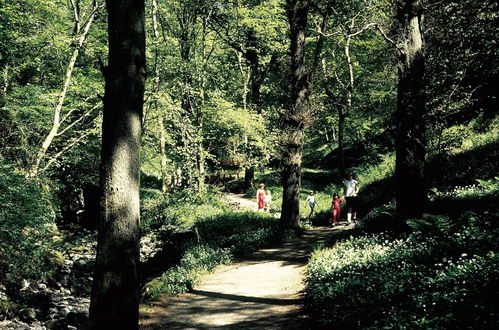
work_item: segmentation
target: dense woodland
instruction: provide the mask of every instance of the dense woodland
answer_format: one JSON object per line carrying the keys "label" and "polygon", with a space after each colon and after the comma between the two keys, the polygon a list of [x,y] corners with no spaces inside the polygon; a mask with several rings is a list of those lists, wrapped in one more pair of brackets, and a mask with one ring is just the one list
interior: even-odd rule
{"label": "dense woodland", "polygon": [[[308,265],[305,307],[318,327],[369,328],[496,328],[499,321],[498,195],[499,131],[498,109],[499,61],[499,4],[495,1],[437,0],[171,0],[0,0],[0,320],[19,320],[57,330],[60,326],[138,328],[139,303],[163,294],[176,294],[189,290],[201,274],[265,245],[299,237],[301,230],[329,224],[332,193],[342,193],[342,179],[352,171],[360,183],[359,221],[354,229],[345,230],[328,244],[316,249]],[[235,212],[223,196],[228,191],[254,198],[257,184],[265,183],[274,196],[270,213]],[[72,295],[87,299],[86,310],[50,313],[47,291],[71,288]],[[89,268],[86,282],[78,286],[73,277],[67,278],[67,269],[79,263],[71,258],[88,245],[91,257],[80,268]],[[306,194],[313,189],[321,206],[314,218],[307,218]],[[144,256],[144,241],[156,243],[157,253]]]}

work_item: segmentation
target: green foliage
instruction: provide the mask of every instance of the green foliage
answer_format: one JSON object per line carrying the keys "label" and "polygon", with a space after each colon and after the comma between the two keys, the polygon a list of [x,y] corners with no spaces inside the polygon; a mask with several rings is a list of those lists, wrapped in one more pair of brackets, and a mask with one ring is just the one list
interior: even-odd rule
{"label": "green foliage", "polygon": [[421,219],[413,219],[410,223],[416,231],[405,238],[394,239],[382,234],[350,239],[333,246],[316,251],[310,261],[307,277],[307,303],[310,311],[320,324],[340,327],[359,326],[363,328],[446,328],[457,325],[487,327],[496,322],[497,310],[491,302],[498,299],[497,291],[491,290],[498,277],[498,259],[496,253],[498,247],[499,229],[492,215],[468,213],[457,219],[442,216],[426,215]]}
{"label": "green foliage", "polygon": [[206,122],[204,131],[206,149],[211,151],[209,157],[214,170],[226,168],[225,161],[240,162],[242,167],[263,166],[268,163],[270,156],[274,152],[273,147],[277,139],[276,134],[269,130],[265,123],[263,116],[261,115],[244,110],[214,94],[206,110]]}
{"label": "green foliage", "polygon": [[55,258],[51,258],[53,245],[52,238],[57,232],[54,224],[55,216],[46,187],[43,183],[25,180],[24,176],[9,165],[2,162],[0,166],[0,189],[2,193],[0,197],[0,202],[2,206],[0,210],[0,270],[2,274],[0,282],[14,288],[18,287],[23,279],[36,281],[52,273],[60,262]]}
{"label": "green foliage", "polygon": [[159,229],[167,232],[173,230],[178,230],[192,227],[198,219],[215,215],[227,211],[229,207],[224,200],[221,194],[215,189],[210,188],[205,193],[201,194],[188,190],[184,190],[164,195],[158,190],[152,189],[142,189],[141,194],[141,222],[143,230],[147,232],[151,230]]}
{"label": "green foliage", "polygon": [[230,248],[235,255],[247,254],[252,252],[263,246],[267,245],[275,239],[278,227],[277,220],[265,213],[247,212],[229,212],[198,220],[197,225],[201,238],[210,245],[225,248]]}

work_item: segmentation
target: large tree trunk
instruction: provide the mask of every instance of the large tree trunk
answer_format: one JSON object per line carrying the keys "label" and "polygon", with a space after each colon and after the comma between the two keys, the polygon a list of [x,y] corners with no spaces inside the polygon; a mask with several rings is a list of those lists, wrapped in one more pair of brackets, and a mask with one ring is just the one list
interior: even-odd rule
{"label": "large tree trunk", "polygon": [[304,137],[304,127],[307,110],[307,102],[310,91],[310,87],[309,74],[306,69],[305,64],[305,33],[307,25],[309,0],[287,0],[287,13],[290,26],[291,81],[291,96],[289,108],[284,120],[283,144],[284,152],[282,161],[283,165],[282,179],[283,187],[283,198],[280,222],[281,228],[291,228],[298,227],[300,218],[299,213],[299,206],[301,179],[301,165]]}
{"label": "large tree trunk", "polygon": [[403,48],[400,54],[398,72],[399,80],[398,84],[396,117],[397,127],[396,150],[396,189],[397,213],[404,219],[420,215],[424,209],[426,202],[426,193],[424,177],[424,170],[426,151],[424,116],[425,112],[425,104],[423,88],[424,67],[423,40],[423,33],[421,24],[423,17],[423,0],[407,0],[398,2],[398,20],[402,33]]}
{"label": "large tree trunk", "polygon": [[138,329],[139,279],[138,274],[139,252],[139,217],[140,151],[141,124],[146,66],[145,59],[144,0],[107,0],[109,45],[109,63],[105,77],[106,82],[105,89],[100,182],[101,180],[101,198],[97,252],[90,310],[91,328],[98,329]]}

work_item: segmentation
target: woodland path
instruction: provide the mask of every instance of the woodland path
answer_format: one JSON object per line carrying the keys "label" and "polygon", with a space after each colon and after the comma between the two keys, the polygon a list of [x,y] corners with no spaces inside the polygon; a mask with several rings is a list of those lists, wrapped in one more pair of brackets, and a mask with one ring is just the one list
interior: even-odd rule
{"label": "woodland path", "polygon": [[[319,227],[304,232],[302,236],[273,248],[261,249],[243,260],[229,265],[217,267],[214,272],[203,277],[191,292],[173,298],[164,296],[150,303],[148,308],[141,315],[141,329],[212,329],[216,328],[235,329],[309,329],[307,319],[301,309],[302,303],[303,279],[306,262],[314,246],[327,240],[338,228]],[[227,197],[234,203],[240,203],[240,208],[254,208],[256,203],[237,195]]]}

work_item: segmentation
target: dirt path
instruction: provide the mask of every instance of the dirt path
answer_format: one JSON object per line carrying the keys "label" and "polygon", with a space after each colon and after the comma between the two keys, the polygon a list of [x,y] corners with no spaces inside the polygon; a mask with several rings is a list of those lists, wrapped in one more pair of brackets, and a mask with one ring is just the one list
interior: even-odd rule
{"label": "dirt path", "polygon": [[[240,194],[226,193],[225,195],[229,202],[231,204],[237,209],[247,211],[247,210],[252,211],[257,211],[257,205],[256,200],[252,200],[247,198],[242,194]],[[280,217],[280,213],[272,213],[272,214],[275,218],[279,218]]]}
{"label": "dirt path", "polygon": [[[308,329],[306,317],[301,312],[303,281],[303,273],[309,255],[314,246],[324,241],[338,229],[322,227],[305,232],[301,237],[274,248],[260,250],[244,260],[230,265],[216,268],[214,272],[205,276],[193,291],[174,298],[162,297],[152,303],[147,312],[141,315],[141,329],[208,329],[219,328],[234,329],[238,328],[255,329]],[[247,200],[253,210],[255,203]]]}
{"label": "dirt path", "polygon": [[252,200],[247,198],[242,194],[224,193],[225,197],[229,200],[230,204],[234,206],[236,209],[243,210],[249,210],[256,211],[257,209],[257,205],[256,200]]}

